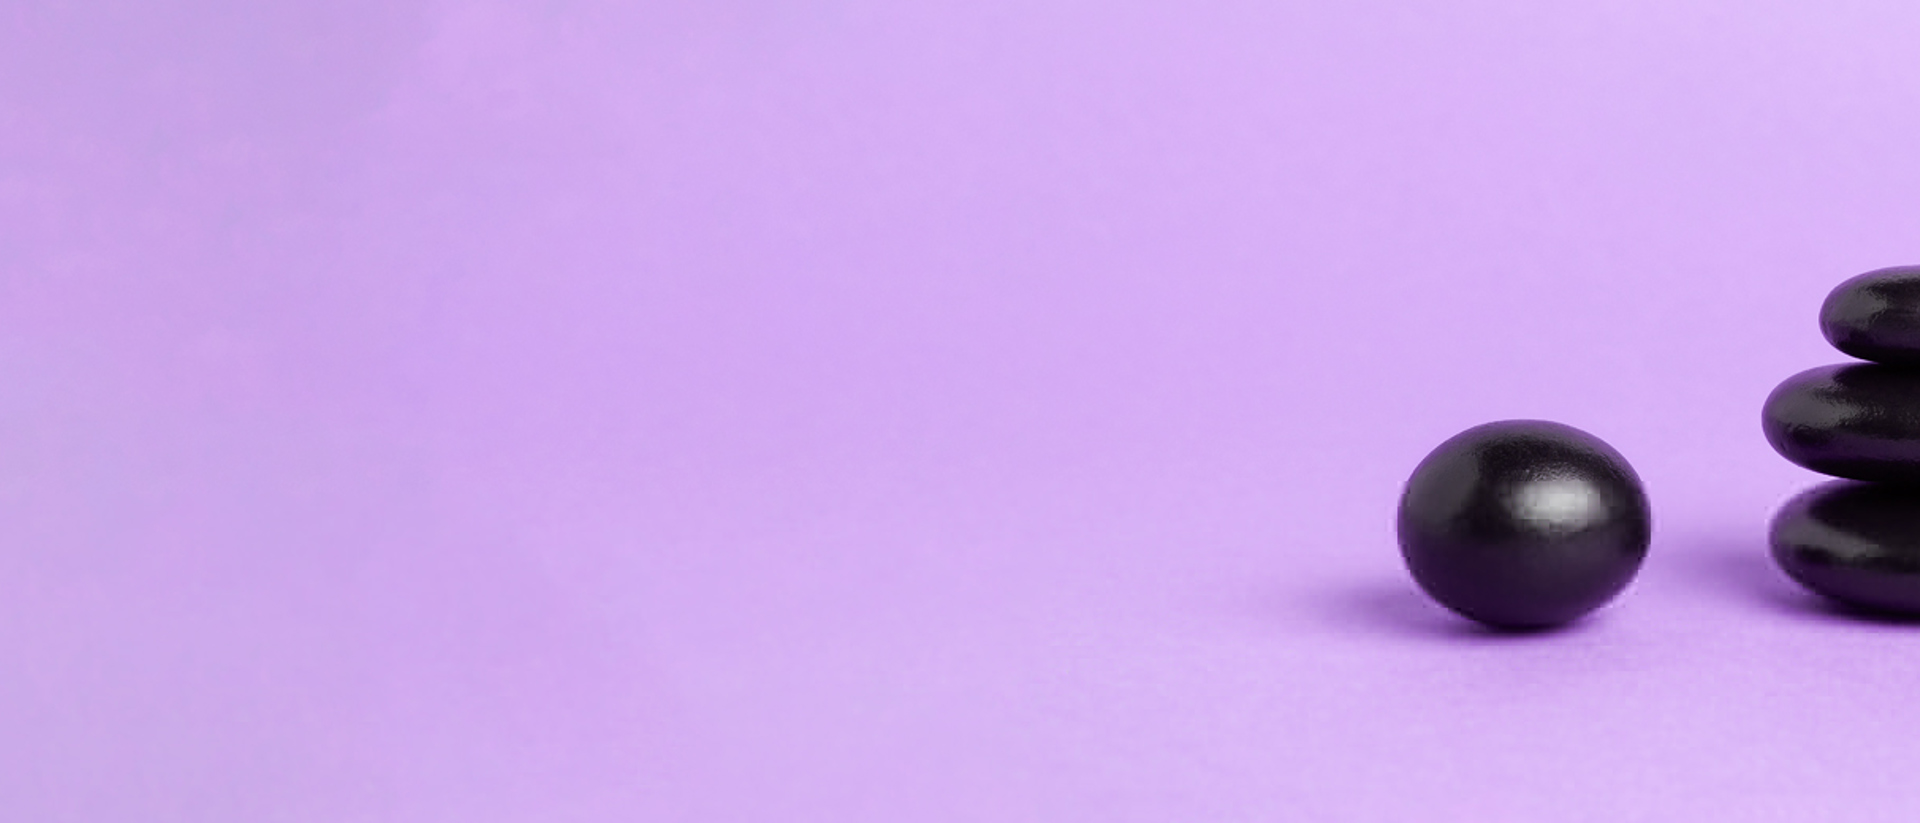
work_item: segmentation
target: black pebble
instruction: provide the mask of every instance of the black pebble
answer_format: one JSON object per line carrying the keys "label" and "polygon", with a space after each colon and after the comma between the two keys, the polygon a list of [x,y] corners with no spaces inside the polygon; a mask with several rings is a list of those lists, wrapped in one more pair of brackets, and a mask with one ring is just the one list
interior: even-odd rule
{"label": "black pebble", "polygon": [[1418,585],[1439,603],[1471,619],[1499,628],[1523,629],[1568,623],[1608,602],[1631,581],[1645,557],[1651,533],[1648,502],[1638,477],[1620,454],[1598,438],[1574,428],[1553,422],[1520,420],[1489,423],[1469,429],[1441,444],[1418,465],[1408,482],[1399,507],[1398,537],[1406,563]]}
{"label": "black pebble", "polygon": [[1873,481],[1920,483],[1920,373],[1885,365],[1857,364],[1818,367],[1797,374],[1782,382],[1767,399],[1763,408],[1762,427],[1769,444],[1786,459],[1811,470],[1837,477]]}
{"label": "black pebble", "polygon": [[1896,267],[1877,270],[1844,281],[1829,294],[1820,311],[1820,327],[1829,343],[1848,355],[1880,363],[1920,367],[1920,267]]}
{"label": "black pebble", "polygon": [[1831,481],[1797,495],[1780,509],[1770,527],[1772,555],[1782,570],[1805,587],[1841,603],[1867,611],[1908,616],[1920,615],[1920,488],[1848,481]]}

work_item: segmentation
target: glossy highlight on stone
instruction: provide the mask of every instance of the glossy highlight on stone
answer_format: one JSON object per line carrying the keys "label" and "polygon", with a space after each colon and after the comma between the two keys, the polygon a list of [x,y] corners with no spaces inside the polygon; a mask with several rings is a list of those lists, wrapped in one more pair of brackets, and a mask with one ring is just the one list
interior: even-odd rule
{"label": "glossy highlight on stone", "polygon": [[1649,506],[1640,481],[1625,459],[1605,442],[1579,429],[1549,421],[1515,420],[1479,425],[1445,441],[1421,462],[1408,481],[1399,506],[1398,535],[1404,558],[1416,582],[1429,596],[1455,612],[1489,626],[1511,629],[1541,628],[1571,622],[1611,600],[1632,580],[1644,559],[1651,536]]}
{"label": "glossy highlight on stone", "polygon": [[1920,483],[1920,372],[1876,364],[1863,363],[1820,367],[1801,372],[1782,382],[1765,401],[1761,422],[1767,440],[1779,454],[1802,467],[1831,476],[1868,481]]}
{"label": "glossy highlight on stone", "polygon": [[1850,279],[1837,286],[1825,300],[1820,313],[1820,330],[1831,344],[1848,355],[1879,363],[1912,367],[1920,365],[1920,265],[1879,269]]}
{"label": "glossy highlight on stone", "polygon": [[1808,589],[1846,605],[1866,611],[1920,617],[1920,487],[1843,481],[1826,482],[1795,497],[1780,509],[1769,528],[1773,558],[1783,571]]}

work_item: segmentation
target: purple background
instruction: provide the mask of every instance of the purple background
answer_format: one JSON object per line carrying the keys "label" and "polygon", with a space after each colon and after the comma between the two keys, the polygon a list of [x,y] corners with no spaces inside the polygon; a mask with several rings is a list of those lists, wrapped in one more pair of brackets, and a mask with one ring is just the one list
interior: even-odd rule
{"label": "purple background", "polygon": [[[1839,358],[1816,333],[1818,301],[1845,276],[1920,259],[1920,12],[1909,3],[1683,3],[459,2],[27,2],[0,7],[0,798],[8,819],[40,821],[1260,821],[1284,819],[1901,819],[1920,809],[1920,633],[1838,618],[1791,588],[1764,557],[1765,518],[1813,477],[1772,455],[1757,430],[1760,401],[1787,374]],[[1399,484],[1428,449],[1465,426],[1512,416],[1555,418],[1603,436],[1635,462],[1655,502],[1656,542],[1638,583],[1611,607],[1566,633],[1514,639],[1479,634],[1413,592],[1391,535]]]}

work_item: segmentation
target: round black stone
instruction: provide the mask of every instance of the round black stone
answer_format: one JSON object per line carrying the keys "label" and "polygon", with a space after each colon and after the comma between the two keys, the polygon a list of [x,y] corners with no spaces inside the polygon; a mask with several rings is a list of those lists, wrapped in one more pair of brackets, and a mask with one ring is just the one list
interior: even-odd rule
{"label": "round black stone", "polygon": [[1764,402],[1762,424],[1766,439],[1780,455],[1804,468],[1836,477],[1881,482],[1920,483],[1920,373],[1883,364],[1856,364],[1824,366],[1804,371],[1783,381]]}
{"label": "round black stone", "polygon": [[1465,617],[1499,628],[1540,628],[1569,622],[1607,603],[1630,583],[1644,559],[1651,534],[1649,506],[1639,478],[1619,453],[1596,437],[1573,427],[1546,421],[1515,420],[1480,425],[1446,440],[1420,463],[1407,483],[1398,512],[1398,537],[1406,563],[1418,585],[1433,599]]}
{"label": "round black stone", "polygon": [[1858,358],[1891,365],[1920,366],[1920,265],[1880,269],[1844,281],[1829,294],[1820,311],[1820,327],[1825,338],[1842,352]]}
{"label": "round black stone", "polygon": [[1781,569],[1804,587],[1855,609],[1904,616],[1920,615],[1920,487],[1841,481],[1826,482],[1795,497],[1781,508],[1769,526],[1772,555]]}

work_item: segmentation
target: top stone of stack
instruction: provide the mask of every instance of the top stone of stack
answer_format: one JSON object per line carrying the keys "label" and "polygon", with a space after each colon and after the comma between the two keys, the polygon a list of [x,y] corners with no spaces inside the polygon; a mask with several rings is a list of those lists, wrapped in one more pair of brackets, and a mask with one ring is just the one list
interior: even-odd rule
{"label": "top stone of stack", "polygon": [[1820,327],[1825,338],[1841,352],[1862,359],[1888,365],[1920,368],[1920,265],[1879,269],[1850,279],[1840,284],[1830,293],[1820,311]]}

